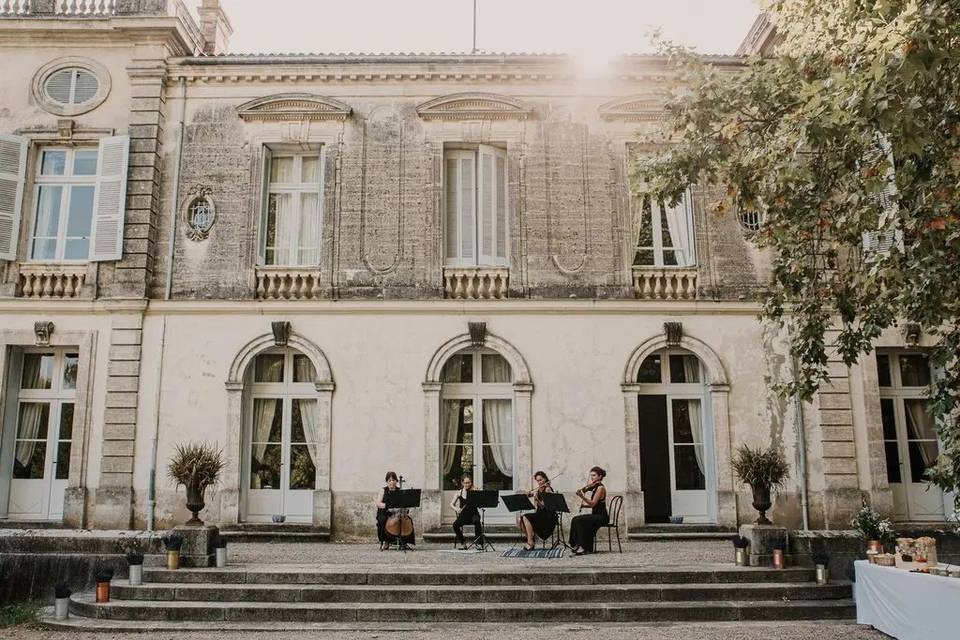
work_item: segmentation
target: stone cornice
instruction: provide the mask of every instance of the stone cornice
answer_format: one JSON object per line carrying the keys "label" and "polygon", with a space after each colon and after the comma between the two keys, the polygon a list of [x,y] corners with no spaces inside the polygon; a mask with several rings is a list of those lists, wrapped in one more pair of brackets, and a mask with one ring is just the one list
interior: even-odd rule
{"label": "stone cornice", "polygon": [[313,94],[299,93],[284,93],[258,98],[237,107],[238,114],[243,120],[248,121],[294,120],[299,121],[344,120],[351,115],[352,109],[349,105],[334,99]]}
{"label": "stone cornice", "polygon": [[533,109],[517,99],[499,94],[472,92],[445,95],[435,98],[419,105],[416,110],[418,115],[424,119],[459,120],[488,120],[525,119],[533,113]]}

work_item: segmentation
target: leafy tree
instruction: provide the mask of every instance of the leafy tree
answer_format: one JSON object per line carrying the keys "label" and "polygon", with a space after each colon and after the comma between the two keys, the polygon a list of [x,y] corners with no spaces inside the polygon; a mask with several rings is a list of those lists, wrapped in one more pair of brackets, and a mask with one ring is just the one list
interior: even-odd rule
{"label": "leafy tree", "polygon": [[[636,161],[632,171],[637,194],[675,203],[690,184],[711,184],[725,195],[711,207],[716,214],[756,216],[761,221],[754,240],[772,253],[774,271],[761,316],[767,321],[790,325],[790,351],[800,364],[797,379],[777,390],[810,399],[826,376],[827,351],[835,347],[849,366],[866,354],[882,331],[904,322],[918,323],[936,340],[930,361],[943,373],[930,389],[932,409],[944,447],[939,463],[929,476],[947,492],[960,487],[960,163],[960,6],[955,0],[765,0],[764,7],[776,25],[779,41],[773,56],[752,59],[732,72],[677,46],[660,43],[674,65],[681,89],[667,104],[672,130],[664,133],[669,143],[658,156]],[[834,347],[825,341],[827,329],[839,329]]]}

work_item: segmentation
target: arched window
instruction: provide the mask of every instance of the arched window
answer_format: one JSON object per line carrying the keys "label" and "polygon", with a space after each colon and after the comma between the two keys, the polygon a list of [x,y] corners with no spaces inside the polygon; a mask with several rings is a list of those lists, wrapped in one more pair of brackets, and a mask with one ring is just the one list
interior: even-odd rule
{"label": "arched window", "polygon": [[441,490],[452,492],[459,488],[459,480],[464,473],[472,475],[477,486],[489,490],[514,491],[515,459],[515,442],[513,373],[507,359],[492,350],[471,348],[455,354],[444,365],[441,376],[440,446],[441,450]]}
{"label": "arched window", "polygon": [[682,350],[666,349],[651,354],[640,364],[636,381],[639,386],[638,406],[642,484],[644,495],[644,509],[647,522],[665,522],[672,516],[683,516],[687,521],[704,522],[710,519],[710,502],[707,490],[714,475],[709,416],[703,365],[696,355]]}
{"label": "arched window", "polygon": [[257,355],[247,371],[249,386],[244,462],[246,496],[246,516],[249,521],[269,521],[275,516],[283,516],[290,522],[311,522],[313,514],[313,493],[316,488],[316,475],[320,419],[317,401],[315,368],[309,357],[291,349],[274,349]]}

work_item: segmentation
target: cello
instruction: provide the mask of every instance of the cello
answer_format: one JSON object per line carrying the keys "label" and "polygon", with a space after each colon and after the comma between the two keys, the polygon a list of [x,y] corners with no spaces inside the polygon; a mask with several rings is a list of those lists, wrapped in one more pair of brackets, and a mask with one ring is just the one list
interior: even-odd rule
{"label": "cello", "polygon": [[[413,534],[414,528],[414,524],[407,508],[402,508],[394,512],[387,520],[384,527],[385,531],[395,539],[401,549],[406,547],[405,539]],[[399,489],[402,490],[404,480],[402,474],[399,478]]]}

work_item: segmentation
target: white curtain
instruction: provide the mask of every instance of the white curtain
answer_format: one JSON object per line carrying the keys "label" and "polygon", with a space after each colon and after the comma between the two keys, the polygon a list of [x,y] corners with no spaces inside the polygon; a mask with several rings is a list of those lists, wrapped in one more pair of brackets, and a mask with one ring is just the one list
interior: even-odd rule
{"label": "white curtain", "polygon": [[315,466],[317,462],[319,431],[319,410],[317,400],[310,400],[302,399],[297,401],[301,416],[301,420],[304,431],[304,435],[307,441],[307,447],[312,461]]}
{"label": "white curtain", "polygon": [[293,261],[301,265],[314,265],[319,263],[319,193],[303,193],[301,197],[300,226],[295,242],[299,245],[299,252],[292,254]]}
{"label": "white curtain", "polygon": [[691,212],[689,194],[685,194],[682,200],[675,206],[663,205],[672,246],[676,249],[677,266],[683,267],[695,265],[691,229]]}
{"label": "white curtain", "polygon": [[43,425],[44,409],[49,406],[45,403],[22,403],[20,409],[20,420],[17,433],[17,443],[15,453],[17,463],[24,467],[29,467],[36,447],[38,443],[35,439],[39,436]]}
{"label": "white curtain", "polygon": [[938,448],[935,429],[932,419],[928,411],[927,400],[905,400],[904,404],[907,429],[908,440],[920,440],[915,443],[921,455],[925,469],[930,467],[935,461],[938,456]]}
{"label": "white curtain", "polygon": [[482,370],[482,383],[507,383],[511,382],[511,368],[507,360],[498,354],[482,354],[481,368]]}
{"label": "white curtain", "polygon": [[[692,435],[695,444],[694,448],[696,460],[701,473],[705,474],[703,455],[704,450],[702,417],[700,400],[688,400],[687,403]],[[683,363],[686,383],[701,382],[701,369],[699,359],[694,356],[683,355]]]}
{"label": "white curtain", "polygon": [[[276,411],[277,399],[254,399],[254,407],[252,443],[253,454],[258,463],[262,462]],[[260,488],[260,476],[255,470],[251,470],[252,479],[256,486],[251,488]]]}
{"label": "white curtain", "polygon": [[443,414],[441,422],[441,434],[442,456],[443,473],[445,477],[452,469],[456,451],[456,446],[451,443],[457,443],[461,401],[457,400],[445,400],[443,403]]}
{"label": "white curtain", "polygon": [[273,265],[290,266],[297,264],[297,248],[299,243],[298,234],[298,222],[295,217],[293,202],[293,195],[289,193],[275,193],[270,195],[271,209],[270,213],[274,219],[275,235],[274,239],[275,247]]}
{"label": "white curtain", "polygon": [[497,467],[505,475],[512,478],[514,474],[513,461],[513,439],[512,400],[498,399],[496,400],[483,400],[483,427],[485,444],[490,443],[490,449]]}

